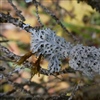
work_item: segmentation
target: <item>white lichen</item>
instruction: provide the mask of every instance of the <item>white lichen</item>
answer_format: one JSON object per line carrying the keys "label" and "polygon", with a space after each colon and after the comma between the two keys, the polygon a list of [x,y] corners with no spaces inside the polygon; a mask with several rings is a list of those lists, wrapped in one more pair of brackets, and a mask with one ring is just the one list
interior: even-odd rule
{"label": "white lichen", "polygon": [[73,47],[70,53],[69,59],[70,57],[69,64],[71,67],[72,68],[76,70],[82,71],[84,75],[91,77],[94,75],[98,74],[99,73],[100,75],[100,49],[95,48],[97,47],[92,47],[84,46],[80,44],[77,44],[77,45]]}
{"label": "white lichen", "polygon": [[38,30],[33,30],[31,36],[31,50],[34,54],[36,51],[36,53],[38,57],[41,53],[44,57],[44,58],[48,60],[49,62],[48,68],[50,73],[57,72],[59,72],[61,67],[61,60],[64,59],[69,56],[70,49],[72,46],[71,44],[67,42],[62,38],[58,36],[56,36],[55,32],[48,28],[44,29]]}
{"label": "white lichen", "polygon": [[49,63],[48,65],[48,69],[50,73],[57,72],[59,72],[61,67],[61,61],[66,58],[69,58],[69,66],[74,69],[77,70],[82,71],[84,75],[91,77],[95,75],[93,74],[99,73],[100,75],[100,49],[98,49],[94,47],[90,47],[81,45],[82,44],[78,44],[75,46],[73,45],[69,42],[68,42],[63,38],[56,35],[55,32],[48,28],[45,29],[34,30],[30,30],[31,34],[31,51],[37,55],[38,57],[41,53],[43,55],[45,59],[47,59]]}

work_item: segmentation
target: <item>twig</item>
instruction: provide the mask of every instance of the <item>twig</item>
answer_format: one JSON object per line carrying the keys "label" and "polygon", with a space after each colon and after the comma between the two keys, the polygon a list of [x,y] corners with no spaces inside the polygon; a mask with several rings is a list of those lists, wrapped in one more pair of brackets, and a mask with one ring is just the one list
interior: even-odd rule
{"label": "twig", "polygon": [[47,13],[54,19],[57,23],[58,24],[71,36],[74,40],[78,40],[73,34],[69,32],[59,19],[58,19],[54,13],[49,10],[39,2],[35,0],[33,0],[33,3],[36,4],[36,3]]}
{"label": "twig", "polygon": [[29,91],[28,91],[25,89],[24,89],[23,85],[18,83],[14,83],[8,76],[7,74],[3,74],[5,77],[8,83],[9,83],[16,89],[14,90],[19,89],[25,92],[26,93],[31,94],[29,95],[34,96],[34,94],[33,94]]}
{"label": "twig", "polygon": [[25,21],[25,19],[23,15],[20,13],[23,11],[18,10],[16,6],[12,3],[12,0],[8,0],[8,1],[14,9],[15,10],[17,15],[21,18],[22,21]]}
{"label": "twig", "polygon": [[41,26],[42,27],[44,27],[43,23],[41,22],[40,17],[38,11],[38,5],[36,1],[35,3],[36,11],[36,15],[37,19]]}
{"label": "twig", "polygon": [[30,30],[36,29],[41,27],[33,27],[28,24],[25,24],[22,20],[21,22],[18,18],[14,18],[9,14],[0,13],[0,23],[12,23],[12,24],[25,30],[28,32],[30,32]]}
{"label": "twig", "polygon": [[9,40],[3,40],[1,41],[0,42],[0,43],[9,42]]}

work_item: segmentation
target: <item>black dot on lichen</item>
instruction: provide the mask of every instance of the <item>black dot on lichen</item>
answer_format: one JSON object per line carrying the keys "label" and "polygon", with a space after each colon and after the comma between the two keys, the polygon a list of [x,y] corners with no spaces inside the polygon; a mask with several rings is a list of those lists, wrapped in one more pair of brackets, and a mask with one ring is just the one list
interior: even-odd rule
{"label": "black dot on lichen", "polygon": [[77,60],[77,57],[75,57],[75,60]]}
{"label": "black dot on lichen", "polygon": [[43,43],[41,46],[42,47],[44,47]]}

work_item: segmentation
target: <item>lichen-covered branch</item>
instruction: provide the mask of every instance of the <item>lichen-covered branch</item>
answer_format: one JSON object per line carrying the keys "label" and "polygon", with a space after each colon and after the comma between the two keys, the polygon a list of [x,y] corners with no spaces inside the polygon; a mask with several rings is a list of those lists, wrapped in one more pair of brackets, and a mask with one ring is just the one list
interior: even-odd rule
{"label": "lichen-covered branch", "polygon": [[28,24],[26,24],[22,21],[17,18],[13,18],[8,12],[8,14],[2,13],[0,13],[0,23],[12,23],[12,24],[25,30],[28,32],[30,32],[30,29],[36,29],[38,27],[32,27]]}
{"label": "lichen-covered branch", "polygon": [[71,43],[66,41],[65,39],[58,36],[56,36],[55,32],[48,28],[44,29],[40,29],[34,28],[29,25],[26,24],[22,22],[17,19],[14,18],[9,15],[8,15],[1,13],[0,12],[0,16],[2,20],[2,22],[9,22],[13,24],[22,28],[31,33],[31,49],[32,53],[36,53],[36,54],[38,57],[41,53],[44,57],[44,58],[48,60],[49,62],[48,69],[50,70],[46,73],[51,73],[59,72],[61,67],[61,61],[66,58],[69,58],[69,66],[75,70],[78,70],[83,72],[83,74],[89,77],[92,77],[97,74],[100,74],[100,48],[96,49],[98,48],[92,47],[84,46],[81,44],[77,44],[76,46],[72,44]]}
{"label": "lichen-covered branch", "polygon": [[[39,2],[35,0],[25,0],[27,4],[28,3],[31,2],[35,5],[36,9],[37,19],[41,26],[39,27],[33,27],[25,23],[17,18],[12,17],[10,14],[0,13],[0,23],[10,23],[16,26],[25,30],[30,33],[31,40],[30,45],[30,51],[32,55],[34,55],[33,54],[39,58],[42,54],[42,57],[48,61],[48,69],[45,69],[40,66],[40,62],[38,63],[40,70],[39,68],[39,73],[45,75],[49,76],[50,75],[54,76],[58,79],[57,75],[66,74],[67,72],[67,74],[71,73],[72,76],[77,71],[83,72],[82,73],[82,74],[90,78],[92,78],[96,75],[100,75],[100,48],[85,46],[81,45],[83,44],[78,44],[76,45],[66,41],[64,38],[57,36],[55,31],[49,28],[43,28],[44,26],[41,21],[38,12],[38,6],[40,7],[55,20],[56,20],[56,23],[60,25],[65,31],[75,39],[76,39],[65,27],[60,20],[56,17],[54,13],[53,13],[44,6]],[[27,68],[34,72],[33,75],[35,72],[33,69],[37,67],[36,64],[25,59],[23,59],[24,62],[21,63],[23,66],[11,68],[8,72],[4,72],[7,71],[5,67],[0,65],[0,73],[1,71],[0,77],[1,81],[2,79],[6,79],[4,80],[7,81],[7,84],[11,84],[13,86],[13,90],[5,93],[0,93],[0,97],[2,97],[10,95],[10,94],[13,95],[13,93],[17,92],[17,90],[21,90],[32,97],[33,97],[38,94],[32,91],[31,92],[31,87],[37,85],[38,88],[44,88],[42,89],[46,92],[44,93],[48,93],[48,89],[45,87],[44,82],[40,85],[41,84],[36,84],[33,82],[31,82],[32,77],[30,77],[26,82],[26,79],[24,83],[16,83],[15,80],[20,76],[20,71],[26,68]],[[67,94],[66,92],[64,96],[67,97],[68,100],[76,98],[75,99],[75,100],[80,99],[76,97],[80,97],[83,98],[88,99],[84,97],[88,92],[91,92],[87,95],[89,99],[90,98],[97,98],[94,96],[98,96],[100,93],[100,86],[99,84],[94,86],[96,86],[97,87],[87,88],[89,89],[83,87],[82,91],[81,92],[80,88],[73,89],[76,91],[73,91],[73,92],[69,99],[68,98],[66,95]],[[8,42],[8,40],[0,41],[0,60],[5,62],[9,61],[16,64],[16,65],[20,63],[18,62],[21,61],[21,57],[22,58],[26,56],[20,56],[15,54],[6,47],[2,45],[1,44],[1,43]],[[18,16],[23,20],[24,20],[24,18],[21,14],[21,13],[17,8],[12,2],[12,0],[8,0],[17,13]],[[77,76],[73,78],[77,78],[74,82],[76,83],[77,81],[78,85],[76,86],[80,85],[81,82],[79,81],[88,81],[83,77],[81,78],[80,76],[76,75]],[[61,70],[61,67],[63,62],[67,57],[68,65],[69,63],[69,67],[64,69],[65,70]],[[92,0],[91,1],[90,3],[89,0],[85,0],[87,2],[92,5],[93,1],[94,3],[96,1]],[[95,3],[96,6],[97,4],[97,7],[93,6],[94,7],[99,11],[99,4]],[[29,92],[28,90],[23,87],[28,85],[30,88]],[[17,78],[15,76],[14,81],[12,77],[16,73],[18,74]],[[91,95],[94,90],[98,91],[97,92],[96,91],[92,97]],[[73,81],[69,79],[70,75],[68,78],[69,81]],[[62,98],[62,96],[61,97],[59,96],[58,98]],[[83,1],[84,0],[79,0],[79,1]],[[62,80],[59,77],[60,81]],[[7,68],[9,66],[8,64]],[[84,84],[84,82],[81,83]],[[92,93],[91,91],[92,88]],[[97,1],[99,0],[95,0]]]}
{"label": "lichen-covered branch", "polygon": [[61,67],[61,61],[66,58],[69,58],[69,66],[75,70],[83,71],[82,72],[83,74],[89,77],[92,77],[97,74],[100,74],[100,48],[84,46],[81,44],[74,45],[69,42],[68,42],[63,38],[56,35],[54,31],[48,28],[45,29],[36,30],[32,30],[31,32],[32,33],[31,35],[31,51],[37,55],[38,57],[41,53],[44,57],[44,58],[48,60],[49,62],[48,68],[50,73],[59,72]]}
{"label": "lichen-covered branch", "polygon": [[[16,64],[17,64],[17,61],[19,61],[21,57],[21,56],[15,54],[5,47],[0,44],[0,55],[2,52],[2,54],[6,59],[10,60]],[[57,73],[57,75],[69,73],[74,73],[74,70],[70,69],[66,70],[68,69],[65,69]],[[33,68],[36,66],[33,66],[33,63],[28,61],[24,61],[23,66],[24,64],[25,68],[27,68],[31,69],[31,66]],[[45,75],[49,75],[49,71],[45,69],[41,68],[40,71],[40,73]],[[17,68],[17,71],[20,71],[20,69],[18,70]],[[16,69],[15,68],[15,70],[16,70]],[[52,75],[53,75],[53,74],[52,73]]]}

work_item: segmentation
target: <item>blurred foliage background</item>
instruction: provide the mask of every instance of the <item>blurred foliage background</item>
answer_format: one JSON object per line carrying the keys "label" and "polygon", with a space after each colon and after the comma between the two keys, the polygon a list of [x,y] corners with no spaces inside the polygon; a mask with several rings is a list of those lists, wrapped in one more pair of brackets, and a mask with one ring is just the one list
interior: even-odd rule
{"label": "blurred foliage background", "polygon": [[[88,5],[84,2],[77,3],[77,0],[37,0],[40,2],[56,15],[59,19],[64,25],[72,34],[78,38],[78,41],[75,42],[73,38],[68,35],[56,22],[55,20],[51,18],[51,16],[46,13],[43,9],[39,7],[39,15],[42,22],[45,26],[45,27],[49,27],[56,31],[57,35],[58,35],[73,43],[79,43],[90,46],[100,47],[100,13],[95,11],[95,8],[94,10]],[[50,95],[57,95],[60,93],[66,93],[68,90],[70,94],[70,92],[73,88],[73,87],[80,79],[79,73],[76,73],[77,75],[72,74],[60,75],[57,77],[51,76],[47,76],[41,75],[39,78],[36,74],[31,81],[34,83],[33,86],[29,85],[31,86],[26,85],[23,87],[27,90],[29,90],[34,93],[38,94],[38,93],[45,96]],[[1,24],[0,22],[0,40],[9,40],[5,43],[1,43],[10,49],[13,52],[18,55],[22,55],[29,51],[30,47],[30,34],[23,30],[13,25],[8,23],[6,24]],[[39,26],[39,22],[37,21],[36,14],[36,10],[34,5],[30,3],[26,4],[23,0],[13,0],[13,2],[16,6],[18,9],[22,11],[22,13],[26,19],[25,23],[29,24],[34,27]],[[25,83],[30,77],[30,71],[29,69],[25,69],[19,73],[19,75],[16,74],[13,76],[14,82],[23,83]],[[4,12],[5,13],[9,12],[13,17],[17,17],[16,13],[12,7],[8,2],[7,0],[0,0],[0,12]],[[5,82],[7,81],[5,80],[0,80],[1,85],[0,86],[0,92],[6,92],[11,91],[14,87]],[[4,72],[6,73],[10,71],[10,69],[15,67],[12,62],[8,61],[6,61],[6,63],[1,60],[0,61],[0,66],[5,66],[7,70]],[[40,62],[42,63],[40,64],[44,67],[42,68],[47,68],[47,64],[49,64],[44,60]],[[63,68],[67,67],[68,66],[67,59],[64,60]],[[20,96],[24,96],[25,94],[18,91],[14,94],[16,94]],[[35,55],[34,57],[33,55],[29,60],[34,62],[36,59]],[[85,82],[89,84],[92,81],[90,81],[86,78],[84,78]],[[81,85],[85,84],[86,83],[82,82]],[[21,66],[16,66],[19,67]],[[79,77],[75,77],[78,76],[79,76]]]}

